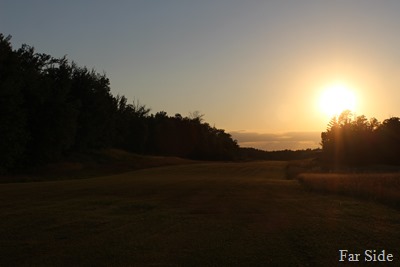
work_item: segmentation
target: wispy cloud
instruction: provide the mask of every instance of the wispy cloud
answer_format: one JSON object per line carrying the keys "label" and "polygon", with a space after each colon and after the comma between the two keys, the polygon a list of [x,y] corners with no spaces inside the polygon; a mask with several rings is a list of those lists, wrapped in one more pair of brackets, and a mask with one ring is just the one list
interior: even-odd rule
{"label": "wispy cloud", "polygon": [[294,150],[311,148],[311,149],[320,147],[320,132],[291,132],[274,134],[270,133],[261,133],[242,131],[232,131],[230,133],[234,139],[236,139],[241,147],[252,147],[268,151],[289,149]]}

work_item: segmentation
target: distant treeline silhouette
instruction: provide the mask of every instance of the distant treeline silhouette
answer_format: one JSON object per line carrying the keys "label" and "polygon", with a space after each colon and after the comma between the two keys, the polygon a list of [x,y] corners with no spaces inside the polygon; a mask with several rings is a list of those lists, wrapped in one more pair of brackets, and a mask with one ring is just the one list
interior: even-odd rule
{"label": "distant treeline silhouette", "polygon": [[177,156],[194,159],[219,160],[231,160],[237,156],[238,144],[229,134],[204,122],[200,113],[194,111],[188,118],[177,114],[169,116],[163,111],[150,115],[150,109],[136,101],[129,105],[125,96],[113,96],[110,92],[110,83],[105,74],[98,74],[95,70],[79,67],[73,62],[69,63],[66,57],[58,59],[46,54],[36,53],[33,47],[25,45],[14,51],[10,42],[11,36],[0,35],[0,171],[37,165],[59,160],[66,153],[111,147],[120,148],[137,153],[145,154]]}
{"label": "distant treeline silhouette", "polygon": [[392,117],[381,122],[374,118],[368,119],[363,115],[355,117],[349,110],[343,112],[340,116],[333,118],[330,122],[326,131],[321,133],[322,143],[322,151],[321,160],[330,165],[357,165],[380,164],[391,164],[396,165],[400,164],[400,118],[396,117]]}
{"label": "distant treeline silhouette", "polygon": [[279,161],[294,160],[298,160],[314,158],[319,158],[321,150],[317,148],[318,149],[313,149],[293,150],[289,150],[267,151],[249,147],[245,147],[240,149],[240,159],[244,160],[248,159],[249,160],[274,160]]}

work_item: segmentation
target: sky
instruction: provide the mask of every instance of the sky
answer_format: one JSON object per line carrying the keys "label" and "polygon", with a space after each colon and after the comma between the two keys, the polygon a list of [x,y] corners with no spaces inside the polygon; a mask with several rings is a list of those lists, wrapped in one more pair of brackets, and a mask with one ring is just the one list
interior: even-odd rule
{"label": "sky", "polygon": [[55,57],[64,56],[82,66],[95,69],[101,73],[105,72],[111,83],[112,95],[124,95],[131,101],[136,100],[150,108],[152,112],[165,111],[171,116],[177,113],[187,116],[189,112],[200,111],[209,124],[231,133],[241,146],[250,146],[269,150],[315,148],[319,146],[320,133],[325,130],[332,115],[322,111],[320,97],[326,88],[339,81],[354,93],[356,103],[352,106],[354,114],[375,117],[381,121],[392,116],[400,116],[400,34],[400,1],[346,0],[327,1],[305,0],[254,1],[218,0],[191,1],[163,0],[125,1],[85,0],[75,1],[39,0],[35,1],[1,0],[0,5],[0,33],[13,35],[11,41],[15,50],[24,43],[34,46],[37,52],[50,54]]}

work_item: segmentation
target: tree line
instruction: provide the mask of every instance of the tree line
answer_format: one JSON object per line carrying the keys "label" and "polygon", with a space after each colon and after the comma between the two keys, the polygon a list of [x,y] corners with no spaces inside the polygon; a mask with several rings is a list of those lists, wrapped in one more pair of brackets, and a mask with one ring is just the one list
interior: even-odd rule
{"label": "tree line", "polygon": [[11,46],[11,36],[0,35],[0,172],[47,163],[58,160],[68,153],[111,147],[124,149],[132,152],[146,154],[176,156],[194,159],[219,160],[230,160],[236,158],[239,145],[224,130],[213,127],[203,121],[203,115],[197,112],[192,113],[187,117],[177,114],[170,116],[163,110],[150,115],[150,109],[136,101],[130,104],[125,96],[113,96],[110,91],[110,81],[105,75],[68,61],[66,57],[56,58],[49,55],[35,52],[34,48],[25,44],[15,51]]}
{"label": "tree line", "polygon": [[328,125],[327,130],[321,134],[321,139],[322,151],[321,160],[325,163],[332,165],[356,165],[379,164],[389,164],[396,165],[400,164],[400,118],[396,117],[391,117],[380,122],[375,118],[368,119],[365,115],[355,116],[348,110],[333,118]]}
{"label": "tree line", "polygon": [[313,149],[291,150],[287,149],[283,150],[271,151],[267,151],[249,147],[240,147],[240,159],[245,160],[265,160],[282,161],[295,160],[314,159],[319,157],[321,150],[318,148]]}

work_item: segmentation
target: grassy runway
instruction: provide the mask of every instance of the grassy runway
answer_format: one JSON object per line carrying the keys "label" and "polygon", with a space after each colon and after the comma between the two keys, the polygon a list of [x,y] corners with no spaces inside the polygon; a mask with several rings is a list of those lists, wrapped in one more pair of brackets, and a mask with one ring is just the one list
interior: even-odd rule
{"label": "grassy runway", "polygon": [[[311,192],[302,187],[297,180],[286,180],[284,176],[285,162],[252,162],[248,163],[206,163],[146,169],[117,175],[86,179],[30,183],[0,184],[0,266],[346,266],[339,262],[339,249],[347,249],[351,252],[362,253],[367,249],[385,250],[394,255],[394,266],[400,265],[400,212],[387,206],[344,196],[326,195]],[[388,266],[384,263],[377,266]]]}

